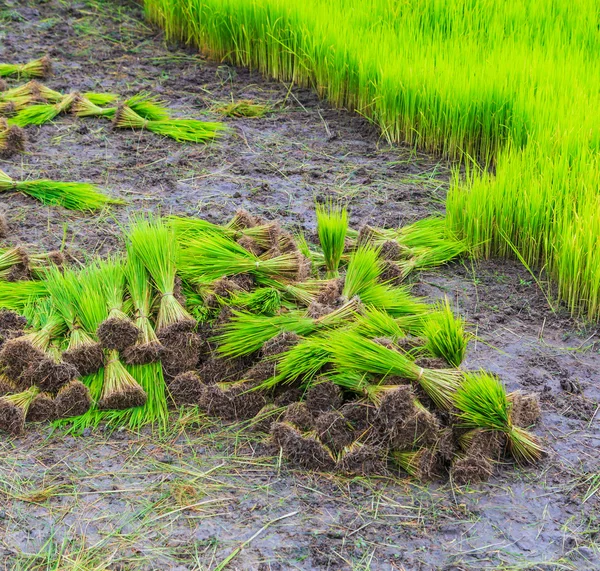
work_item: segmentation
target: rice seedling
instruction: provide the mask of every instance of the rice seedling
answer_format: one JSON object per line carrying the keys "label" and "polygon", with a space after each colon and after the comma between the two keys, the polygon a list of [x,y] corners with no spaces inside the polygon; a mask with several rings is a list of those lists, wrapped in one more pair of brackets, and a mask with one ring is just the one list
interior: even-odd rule
{"label": "rice seedling", "polygon": [[0,428],[12,435],[17,435],[23,432],[27,413],[33,401],[41,391],[36,387],[30,387],[24,391],[14,394],[0,397]]}
{"label": "rice seedling", "polygon": [[106,301],[108,312],[107,318],[99,325],[96,333],[103,348],[115,351],[123,351],[132,346],[136,343],[140,334],[140,330],[123,310],[125,293],[125,281],[124,262],[118,258],[106,262],[103,274],[104,280],[102,285],[104,297]]}
{"label": "rice seedling", "polygon": [[206,281],[211,281],[226,276],[248,273],[253,275],[285,280],[296,280],[301,277],[304,270],[304,259],[297,253],[289,253],[266,259],[260,257],[250,252],[234,241],[222,235],[212,233],[202,235],[188,241],[186,247],[182,249],[179,264],[179,270],[183,277],[190,279],[198,279]]}
{"label": "rice seedling", "polygon": [[107,353],[103,379],[102,392],[98,404],[99,409],[119,410],[142,406],[146,403],[147,395],[143,389],[136,380],[126,369],[119,359],[117,350],[110,350]]}
{"label": "rice seedling", "polygon": [[9,123],[20,127],[24,127],[30,125],[42,125],[52,121],[59,115],[68,111],[78,96],[74,92],[63,96],[58,102],[49,104],[42,104],[32,105],[23,109],[10,119]]}
{"label": "rice seedling", "polygon": [[149,217],[134,220],[131,224],[126,235],[128,253],[136,256],[144,265],[160,295],[159,309],[156,321],[156,328],[158,333],[163,332],[167,334],[170,329],[175,333],[179,331],[191,331],[195,326],[195,321],[184,308],[174,295],[175,287],[175,280],[179,255],[179,250],[173,229],[168,226],[162,219]]}
{"label": "rice seedling", "polygon": [[258,288],[251,292],[247,292],[235,294],[230,301],[230,305],[242,308],[251,313],[258,314],[273,315],[281,309],[282,303],[281,294],[279,290],[274,288],[265,287],[263,288]]}
{"label": "rice seedling", "polygon": [[340,204],[335,204],[331,201],[324,204],[316,204],[317,229],[319,240],[324,253],[327,278],[336,278],[339,274],[338,269],[341,257],[344,251],[346,234],[348,227],[348,213],[346,208]]}
{"label": "rice seedling", "polygon": [[[28,82],[12,88],[3,90],[0,94],[0,100],[5,102],[26,97],[32,100],[36,101],[42,98],[41,92],[43,85],[35,80],[32,80]],[[62,94],[56,92],[61,98]]]}
{"label": "rice seedling", "polygon": [[395,451],[391,454],[398,465],[411,476],[423,481],[431,480],[439,476],[440,466],[439,459],[435,451],[424,447],[416,451],[406,451],[408,452]]}
{"label": "rice seedling", "polygon": [[22,313],[30,303],[46,295],[46,287],[44,281],[34,281],[26,280],[11,282],[0,280],[0,308],[7,309]]}
{"label": "rice seedling", "polygon": [[14,64],[0,63],[0,77],[16,76],[19,77],[36,77],[43,78],[48,77],[52,71],[51,59],[47,56],[42,57],[28,62],[24,64]]}
{"label": "rice seedling", "polygon": [[213,106],[212,111],[227,117],[238,118],[262,118],[271,110],[270,106],[264,104],[256,103],[252,100],[241,100],[233,101],[233,99],[230,103]]}
{"label": "rice seedling", "polygon": [[524,463],[534,462],[540,459],[543,453],[543,449],[536,438],[532,434],[520,427],[514,425],[511,416],[511,405],[504,388],[496,377],[486,372],[478,373],[464,373],[464,380],[454,396],[454,404],[459,411],[458,416],[464,428],[480,428],[504,433],[508,440],[509,450],[517,462]]}
{"label": "rice seedling", "polygon": [[130,107],[123,105],[118,108],[114,116],[114,125],[120,128],[139,129],[145,129],[159,135],[165,136],[173,139],[179,142],[187,142],[204,143],[214,139],[226,128],[222,123],[212,122],[207,122],[191,119],[172,119],[152,120],[146,119],[140,115]]}
{"label": "rice seedling", "polygon": [[20,97],[14,97],[9,100],[1,101],[0,99],[0,114],[7,116],[12,115],[25,108],[32,104],[33,100],[32,96],[24,96]]}
{"label": "rice seedling", "polygon": [[17,246],[19,247],[5,248],[0,248],[0,280],[16,281],[13,277],[27,274],[29,266],[29,258],[24,248]]}
{"label": "rice seedling", "polygon": [[9,125],[7,121],[3,118],[0,118],[0,156],[4,157],[8,157],[14,154],[25,150],[25,137],[21,128],[13,125]]}
{"label": "rice seedling", "polygon": [[438,311],[431,314],[425,323],[423,334],[426,340],[425,348],[431,355],[445,359],[451,366],[458,367],[462,362],[466,353],[468,341],[468,335],[465,331],[464,327],[465,323],[461,317],[456,317],[452,310],[448,299],[444,297],[444,300],[438,304]]}
{"label": "rice seedling", "polygon": [[[118,95],[107,93],[88,93],[90,92],[76,95],[71,109],[73,113],[80,117],[104,117],[113,120],[119,108],[115,106],[109,107],[101,107],[105,104],[112,103],[118,99]],[[123,104],[132,110],[145,120],[156,121],[160,121],[169,119],[169,112],[164,106],[163,102],[147,93],[140,93],[126,100]]]}
{"label": "rice seedling", "polygon": [[338,330],[329,336],[329,347],[333,355],[332,360],[341,370],[353,370],[384,375],[395,375],[418,383],[438,407],[447,409],[452,406],[454,393],[459,386],[462,375],[460,371],[448,369],[434,370],[422,368],[417,365],[405,354],[399,351],[393,350],[367,339],[352,331]]}
{"label": "rice seedling", "polygon": [[92,211],[100,209],[110,205],[120,205],[125,203],[121,200],[109,197],[101,192],[97,187],[89,183],[67,182],[62,182],[42,179],[18,181],[13,179],[4,171],[0,170],[0,192],[7,191],[21,192],[47,205],[57,205],[71,210]]}

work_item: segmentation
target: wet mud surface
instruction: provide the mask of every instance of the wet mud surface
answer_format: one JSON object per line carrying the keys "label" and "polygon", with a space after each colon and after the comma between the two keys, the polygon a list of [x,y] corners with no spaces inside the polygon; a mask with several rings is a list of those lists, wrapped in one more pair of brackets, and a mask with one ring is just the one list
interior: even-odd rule
{"label": "wet mud surface", "polygon": [[[435,298],[447,295],[467,318],[475,335],[465,366],[498,372],[510,390],[523,389],[541,395],[543,420],[535,429],[550,452],[540,466],[524,469],[500,465],[491,482],[471,487],[417,485],[398,473],[389,478],[351,479],[292,471],[263,440],[237,426],[221,426],[190,410],[174,414],[168,434],[91,431],[77,439],[30,428],[22,438],[0,440],[0,569],[212,569],[250,538],[228,565],[229,569],[422,569],[600,569],[596,486],[600,484],[599,417],[600,345],[596,326],[575,322],[560,307],[553,311],[535,280],[516,262],[467,262],[417,276],[415,292]],[[50,125],[28,128],[28,154],[0,162],[0,167],[13,176],[90,181],[131,203],[94,217],[43,206],[29,198],[13,194],[0,196],[11,230],[6,243],[30,243],[46,249],[64,245],[82,255],[118,248],[119,224],[137,210],[195,214],[223,223],[239,206],[281,221],[288,227],[314,231],[313,202],[329,192],[349,199],[352,224],[399,225],[441,210],[449,176],[449,165],[405,148],[390,148],[366,121],[320,103],[312,93],[265,80],[253,73],[201,59],[193,50],[165,45],[161,33],[145,25],[134,2],[0,1],[0,61],[23,61],[48,52],[55,61],[55,75],[47,84],[62,91],[114,91],[128,96],[145,89],[164,97],[179,116],[216,119],[211,106],[243,97],[272,105],[274,110],[263,119],[226,119],[232,131],[214,145],[184,145],[146,133],[116,130],[105,120],[62,117]]]}

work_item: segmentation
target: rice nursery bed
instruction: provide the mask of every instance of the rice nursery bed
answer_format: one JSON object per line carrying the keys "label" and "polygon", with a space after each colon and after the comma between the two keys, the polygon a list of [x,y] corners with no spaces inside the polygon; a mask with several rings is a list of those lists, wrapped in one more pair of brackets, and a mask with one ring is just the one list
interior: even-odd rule
{"label": "rice nursery bed", "polygon": [[6,123],[0,182],[2,248],[0,252],[0,555],[9,569],[529,569],[597,567],[598,410],[598,338],[594,327],[570,318],[568,309],[551,305],[536,280],[517,262],[475,262],[467,244],[446,227],[441,206],[450,182],[450,165],[403,148],[388,147],[366,121],[327,107],[308,91],[269,82],[245,71],[205,61],[190,50],[165,46],[159,33],[143,23],[139,6],[126,2],[60,2],[3,4],[0,61],[26,63],[48,53],[54,75],[45,59],[24,68],[3,67]]}

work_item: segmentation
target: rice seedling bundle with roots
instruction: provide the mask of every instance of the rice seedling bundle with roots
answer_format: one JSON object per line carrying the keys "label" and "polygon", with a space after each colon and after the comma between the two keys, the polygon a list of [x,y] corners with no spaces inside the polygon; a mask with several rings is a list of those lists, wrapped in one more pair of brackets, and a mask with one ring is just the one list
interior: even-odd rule
{"label": "rice seedling bundle with roots", "polygon": [[0,63],[0,77],[5,77],[14,76],[22,78],[25,77],[32,77],[45,78],[52,74],[52,67],[50,58],[48,56],[44,56],[38,59],[30,61],[24,64],[18,64]]}

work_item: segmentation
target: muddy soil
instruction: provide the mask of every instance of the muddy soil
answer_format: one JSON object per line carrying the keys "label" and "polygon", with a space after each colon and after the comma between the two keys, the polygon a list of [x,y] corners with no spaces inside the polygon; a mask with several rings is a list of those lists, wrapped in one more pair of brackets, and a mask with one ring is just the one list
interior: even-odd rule
{"label": "muddy soil", "polygon": [[[5,569],[214,569],[241,545],[243,549],[229,562],[229,569],[424,569],[600,569],[596,485],[600,484],[599,417],[600,346],[597,327],[574,322],[560,307],[552,309],[539,285],[524,268],[513,262],[464,263],[419,276],[414,291],[435,298],[448,295],[470,322],[475,335],[465,366],[497,371],[510,389],[539,392],[545,416],[536,430],[550,452],[540,466],[524,469],[501,465],[490,483],[464,488],[445,485],[419,486],[398,473],[391,478],[351,479],[292,471],[262,440],[236,426],[221,426],[190,410],[174,414],[168,434],[90,431],[78,439],[31,428],[22,438],[0,440],[0,561]],[[402,147],[389,147],[366,121],[321,103],[311,92],[271,82],[245,70],[205,60],[193,50],[165,45],[161,33],[143,23],[139,7],[130,1],[0,0],[0,61],[23,61],[48,52],[55,61],[55,75],[47,84],[62,91],[112,91],[128,96],[145,89],[164,97],[179,116],[215,119],[213,105],[245,97],[273,106],[266,118],[226,120],[232,131],[215,145],[183,145],[146,133],[115,130],[104,120],[62,117],[50,125],[28,128],[28,154],[0,162],[0,167],[14,176],[90,181],[129,201],[129,205],[94,217],[42,206],[28,197],[12,194],[0,197],[12,228],[7,243],[30,243],[46,249],[64,245],[84,255],[118,248],[119,224],[136,211],[196,214],[221,223],[240,206],[311,234],[314,229],[313,202],[322,195],[334,193],[349,200],[352,224],[398,225],[442,210],[449,177],[449,164]]]}

